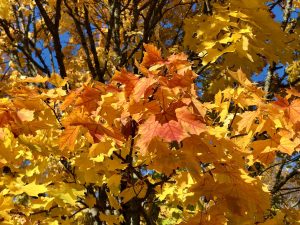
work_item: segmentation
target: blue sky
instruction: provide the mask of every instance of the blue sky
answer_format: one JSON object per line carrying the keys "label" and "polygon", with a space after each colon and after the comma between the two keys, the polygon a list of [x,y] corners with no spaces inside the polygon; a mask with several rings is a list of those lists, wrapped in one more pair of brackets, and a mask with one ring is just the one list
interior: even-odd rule
{"label": "blue sky", "polygon": [[[274,6],[273,12],[275,15],[275,21],[280,22],[282,21],[283,16],[283,12],[280,6],[276,6],[275,8]],[[257,82],[259,81],[263,81],[265,78],[266,74],[268,70],[269,65],[267,65],[260,74],[256,75],[258,74],[253,75],[253,80]],[[51,68],[51,59],[49,53],[47,49],[45,49],[42,51],[42,55],[49,68]],[[70,36],[68,32],[66,32],[59,37],[61,37],[62,47],[65,47],[68,43]],[[284,73],[285,67],[282,67],[282,68],[276,71],[279,75],[280,76],[282,76]],[[292,13],[292,18],[297,18],[298,14],[298,12],[297,11]],[[58,72],[58,68],[56,60],[54,60],[55,67],[53,68],[57,71],[54,72]],[[41,49],[43,49],[43,43],[39,43]],[[76,48],[74,53],[75,55],[76,53]],[[53,53],[53,54],[55,58],[55,53]]]}
{"label": "blue sky", "polygon": [[[277,6],[272,10],[275,15],[275,16],[274,20],[280,23],[283,19],[283,11],[280,6]],[[264,81],[265,78],[268,71],[269,65],[267,65],[260,74],[256,75],[257,74],[253,75],[252,79],[257,82],[260,81]],[[276,71],[280,77],[284,74],[285,68],[286,65],[285,65],[280,64],[276,66],[284,66],[280,69],[276,70]],[[296,18],[298,17],[298,13],[300,13],[300,11],[298,10],[297,10],[291,14],[291,18]]]}

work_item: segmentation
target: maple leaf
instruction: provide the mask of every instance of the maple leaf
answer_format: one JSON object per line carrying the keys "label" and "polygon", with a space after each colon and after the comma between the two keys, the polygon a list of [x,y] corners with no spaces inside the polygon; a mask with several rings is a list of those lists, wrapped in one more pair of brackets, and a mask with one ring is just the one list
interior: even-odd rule
{"label": "maple leaf", "polygon": [[108,171],[123,170],[127,167],[127,164],[123,163],[121,160],[117,159],[113,159],[113,160],[108,159],[104,161],[104,165],[103,165]]}
{"label": "maple leaf", "polygon": [[[160,141],[158,138],[154,138],[156,139],[152,140],[149,146],[149,151],[154,154],[151,164],[149,165],[149,169],[153,169],[157,171],[161,172],[167,175],[171,175],[174,170],[174,168],[180,168],[181,164],[180,156],[179,156],[175,150],[171,150],[168,143]],[[166,163],[161,163],[161,161],[163,161]]]}
{"label": "maple leaf", "polygon": [[226,225],[228,221],[228,220],[224,214],[224,212],[221,212],[216,205],[212,205],[209,209],[204,212],[200,212],[194,216],[195,217],[185,219],[182,223],[178,224],[181,225],[216,225],[214,224]]}
{"label": "maple leaf", "polygon": [[94,144],[90,147],[89,152],[89,156],[94,157],[99,156],[97,155],[104,154],[110,156],[112,156],[111,155],[115,149],[113,141],[108,139],[103,139],[105,140],[101,140],[101,142]]}
{"label": "maple leaf", "polygon": [[292,101],[290,105],[286,108],[286,114],[287,116],[293,124],[295,124],[299,122],[300,112],[300,99],[295,99],[297,100]]}
{"label": "maple leaf", "polygon": [[48,81],[49,78],[48,77],[44,77],[40,75],[38,75],[34,77],[27,77],[23,79],[20,80],[20,82],[24,82],[37,83],[46,83],[44,82]]}
{"label": "maple leaf", "polygon": [[13,115],[11,115],[11,113],[7,110],[3,110],[5,111],[0,110],[0,126],[3,127],[7,126],[11,121],[14,121]]}
{"label": "maple leaf", "polygon": [[57,88],[60,87],[64,86],[67,82],[67,79],[65,78],[63,79],[59,74],[55,73],[54,72],[48,80],[48,82],[49,82],[57,87]]}
{"label": "maple leaf", "polygon": [[280,97],[282,96],[277,96],[277,101],[274,102],[275,105],[280,107],[281,108],[285,109],[288,108],[289,104],[288,100],[284,98]]}
{"label": "maple leaf", "polygon": [[102,221],[106,222],[106,224],[111,225],[119,224],[123,221],[122,220],[118,215],[108,215],[101,212],[100,213],[99,217],[101,220]]}
{"label": "maple leaf", "polygon": [[63,103],[61,104],[60,109],[63,110],[64,110],[73,103],[74,103],[74,102],[80,94],[84,88],[85,87],[80,87],[80,88],[73,90],[67,95]]}
{"label": "maple leaf", "polygon": [[135,102],[139,102],[145,95],[146,92],[149,87],[155,83],[156,83],[156,80],[152,77],[150,77],[148,78],[145,77],[140,79],[139,80],[136,84],[133,90],[132,97],[135,101]]}
{"label": "maple leaf", "polygon": [[260,104],[264,102],[263,101],[265,97],[265,92],[260,88],[259,88],[250,81],[246,75],[240,68],[237,72],[229,71],[229,74],[236,80],[248,91],[252,94],[252,96],[254,99],[256,104]]}
{"label": "maple leaf", "polygon": [[174,120],[177,121],[176,113],[175,110],[186,105],[181,101],[176,99],[176,98],[173,94],[172,90],[171,90],[167,88],[163,87],[158,89],[155,96],[157,99],[156,106],[154,105],[155,103],[147,105],[147,109],[149,105],[150,105],[154,107],[150,108],[152,110],[157,110],[155,111],[150,111],[155,114],[156,114],[156,119],[162,124],[169,122],[170,120]]}
{"label": "maple leaf", "polygon": [[286,99],[290,99],[292,95],[293,96],[300,97],[300,93],[294,88],[290,88],[292,89],[288,89],[286,90],[287,94]]}
{"label": "maple leaf", "polygon": [[253,155],[255,159],[260,161],[265,164],[269,164],[269,163],[273,162],[273,161],[275,157],[275,151],[278,144],[271,139],[266,139],[268,140],[259,140],[252,143],[251,146],[253,149]]}
{"label": "maple leaf", "polygon": [[92,136],[94,137],[95,141],[100,140],[101,140],[104,135],[108,135],[108,136],[116,139],[117,140],[122,140],[122,135],[118,132],[110,129],[104,126],[100,123],[92,122],[86,122],[79,124],[87,128]]}
{"label": "maple leaf", "polygon": [[189,133],[190,134],[194,134],[198,135],[206,130],[206,126],[205,123],[202,122],[199,117],[197,119],[197,116],[191,113],[188,109],[188,107],[183,107],[176,109],[176,116],[178,120],[178,121],[185,131]]}
{"label": "maple leaf", "polygon": [[141,154],[146,154],[148,145],[150,144],[151,140],[157,136],[160,131],[161,127],[161,124],[157,121],[155,120],[155,116],[150,116],[145,122],[140,125],[139,126],[138,135],[140,135],[140,137],[137,141],[137,147],[141,148],[140,149]]}
{"label": "maple leaf", "polygon": [[119,174],[113,174],[112,176],[108,178],[107,183],[107,184],[109,188],[111,193],[116,196],[119,194],[120,190],[119,188],[121,181],[122,176]]}
{"label": "maple leaf", "polygon": [[147,192],[147,185],[146,185],[142,182],[137,182],[137,183],[133,185],[133,186],[126,189],[122,191],[118,196],[122,198],[122,202],[124,203],[126,203],[130,200],[135,197],[138,198],[144,198]]}
{"label": "maple leaf", "polygon": [[163,124],[162,125],[159,129],[157,135],[158,136],[169,142],[174,141],[180,142],[181,141],[185,138],[189,136],[188,135],[183,129],[177,121],[172,120],[168,122]]}
{"label": "maple leaf", "polygon": [[[288,178],[291,170],[287,165],[295,167],[297,163],[293,160],[300,144],[299,102],[298,61],[291,63],[298,49],[299,32],[293,25],[293,19],[283,20],[282,27],[271,18],[269,8],[275,7],[260,0],[252,0],[203,1],[128,1],[124,4],[116,4],[112,1],[64,1],[61,6],[57,1],[12,0],[0,2],[0,62],[1,68],[0,85],[0,222],[4,224],[94,224],[100,221],[106,224],[138,224],[143,223],[208,225],[223,224],[255,224],[259,223],[294,224],[299,220],[299,210],[293,210],[291,199],[297,199],[297,194],[271,193],[265,189],[279,183],[283,176],[275,176],[280,166],[276,163],[284,159],[282,174]],[[274,74],[268,95],[275,95],[276,102],[266,98],[267,94],[259,87],[268,86],[268,78],[257,85],[250,78],[254,72],[259,73],[268,64],[271,73],[278,68],[278,62],[289,65],[286,71],[292,90],[288,90]],[[283,6],[293,15],[299,5],[296,0]],[[287,189],[297,184],[296,177],[286,184]],[[269,219],[270,212],[279,214],[278,219]],[[67,32],[67,42],[60,37]],[[280,195],[280,202],[272,201]],[[290,208],[279,210],[283,205]],[[151,41],[159,45],[147,44]]]}
{"label": "maple leaf", "polygon": [[260,112],[258,111],[246,111],[248,112],[244,112],[241,116],[241,120],[237,123],[238,127],[238,131],[241,131],[245,129],[246,132],[249,132],[250,127],[252,126],[255,120],[260,114]]}
{"label": "maple leaf", "polygon": [[143,45],[146,51],[144,55],[143,60],[141,64],[141,66],[148,67],[154,65],[152,64],[162,63],[163,61],[160,50],[159,50],[153,45],[149,44],[145,44]]}
{"label": "maple leaf", "polygon": [[90,195],[88,195],[85,200],[85,203],[90,207],[88,208],[93,208],[93,207],[96,203],[96,198],[95,200],[94,196]]}
{"label": "maple leaf", "polygon": [[113,208],[119,210],[117,209],[121,209],[121,207],[119,203],[115,197],[109,192],[106,192],[106,193],[108,197],[108,199],[110,203]]}
{"label": "maple leaf", "polygon": [[75,106],[80,107],[78,106],[83,106],[89,111],[95,111],[98,106],[98,102],[102,93],[98,89],[89,87],[85,87],[81,93],[79,94],[81,95],[76,96],[75,105]]}
{"label": "maple leaf", "polygon": [[[72,205],[76,205],[76,203],[78,199],[83,197],[84,196],[84,192],[83,187],[77,184],[65,184],[61,183],[56,185],[55,186],[48,190],[49,195],[55,197],[55,199],[59,204],[63,205],[68,204]],[[58,189],[62,191],[59,192],[57,191]]]}
{"label": "maple leaf", "polygon": [[116,81],[121,83],[125,85],[125,96],[128,97],[130,96],[136,85],[139,80],[139,78],[133,74],[129,72],[128,72],[124,69],[122,69],[121,72],[116,71],[112,79],[112,81]]}
{"label": "maple leaf", "polygon": [[291,123],[295,125],[299,122],[300,110],[300,99],[296,99],[294,100],[289,104],[288,100],[279,96],[277,96],[277,101],[275,102],[274,103],[275,106],[279,106],[284,112],[286,117]]}
{"label": "maple leaf", "polygon": [[72,126],[81,126],[86,128],[94,139],[95,142],[101,140],[104,135],[108,135],[110,137],[120,141],[122,140],[122,135],[116,130],[111,129],[111,128],[104,124],[100,122],[98,122],[92,119],[88,116],[88,114],[80,112],[81,111],[75,111],[67,118],[69,119],[64,120],[63,123],[65,127]]}
{"label": "maple leaf", "polygon": [[70,151],[74,151],[75,146],[77,138],[80,132],[80,126],[68,126],[63,132],[60,138],[59,142],[59,146],[62,151],[66,149],[67,149]]}
{"label": "maple leaf", "polygon": [[41,193],[46,193],[48,190],[47,184],[39,184],[35,181],[32,182],[28,184],[24,184],[18,177],[17,181],[19,183],[12,183],[9,185],[14,185],[13,187],[9,187],[11,193],[15,194],[16,195],[21,194],[24,192],[30,196],[36,196],[36,197]]}
{"label": "maple leaf", "polygon": [[284,213],[280,212],[277,212],[276,216],[268,220],[261,224],[264,225],[280,225],[284,223],[284,221],[283,223],[285,217]]}
{"label": "maple leaf", "polygon": [[185,71],[183,75],[182,75],[175,73],[171,78],[169,77],[162,77],[164,76],[159,77],[160,84],[161,84],[170,88],[180,87],[184,88],[188,88],[194,81],[196,77],[195,73],[191,70],[186,70],[188,71]]}
{"label": "maple leaf", "polygon": [[170,70],[176,70],[176,72],[180,75],[187,77],[191,76],[195,78],[196,76],[196,75],[191,69],[191,65],[188,60],[188,56],[187,55],[183,53],[179,53],[179,54],[172,55],[167,58],[167,63],[166,61],[167,68],[168,66]]}
{"label": "maple leaf", "polygon": [[8,197],[4,195],[4,191],[2,191],[0,195],[0,207],[1,213],[0,217],[4,219],[6,221],[11,221],[12,219],[11,215],[10,214],[10,210],[14,208],[13,201],[14,200],[10,197]]}
{"label": "maple leaf", "polygon": [[300,139],[291,140],[289,137],[283,136],[282,138],[281,136],[279,147],[278,145],[278,149],[282,152],[286,153],[290,155],[294,154],[293,153],[297,148],[300,144]]}

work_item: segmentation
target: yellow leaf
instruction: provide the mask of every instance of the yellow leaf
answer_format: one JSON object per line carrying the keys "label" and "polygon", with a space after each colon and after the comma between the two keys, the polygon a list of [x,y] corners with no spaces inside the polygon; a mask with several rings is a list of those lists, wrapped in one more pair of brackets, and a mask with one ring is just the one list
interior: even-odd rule
{"label": "yellow leaf", "polygon": [[62,79],[60,75],[56,73],[53,73],[49,79],[48,82],[49,82],[56,86],[56,87],[60,87],[64,86],[67,82],[67,79],[66,78]]}
{"label": "yellow leaf", "polygon": [[250,128],[254,123],[256,121],[254,121],[259,115],[259,111],[248,111],[241,114],[241,120],[237,123],[238,127],[238,131],[241,131],[245,129],[245,130],[248,134]]}
{"label": "yellow leaf", "polygon": [[120,190],[120,185],[122,176],[118,174],[115,174],[113,175],[108,179],[107,184],[112,194],[117,195],[119,194]]}
{"label": "yellow leaf", "polygon": [[85,203],[89,206],[89,208],[95,207],[94,206],[96,203],[96,198],[93,196],[89,194],[85,199]]}
{"label": "yellow leaf", "polygon": [[124,190],[120,193],[119,197],[122,197],[122,201],[123,203],[127,203],[129,201],[133,198],[135,197],[140,198],[144,198],[147,192],[147,187],[143,182],[139,182],[133,186]]}
{"label": "yellow leaf", "polygon": [[37,199],[31,199],[30,203],[31,205],[30,207],[33,209],[38,209],[49,210],[51,208],[54,201],[54,198],[52,197],[41,197]]}
{"label": "yellow leaf", "polygon": [[261,224],[263,225],[280,225],[284,224],[284,217],[285,217],[284,213],[283,213],[279,211],[278,213],[277,211],[277,215],[271,219],[270,219],[265,222]]}
{"label": "yellow leaf", "polygon": [[0,18],[2,19],[6,19],[10,13],[11,12],[10,7],[11,7],[9,2],[7,1],[1,1],[0,4]]}
{"label": "yellow leaf", "polygon": [[13,201],[14,200],[10,197],[6,196],[3,195],[3,192],[1,192],[0,197],[0,218],[4,218],[6,222],[7,221],[11,221],[11,219],[10,210],[14,208]]}
{"label": "yellow leaf", "polygon": [[47,184],[42,184],[40,185],[36,183],[36,181],[33,182],[26,185],[18,184],[19,187],[15,186],[16,190],[17,191],[12,191],[10,192],[16,195],[21,194],[24,192],[28,194],[30,196],[38,196],[38,194],[42,193],[46,193],[48,191]]}
{"label": "yellow leaf", "polygon": [[216,136],[217,138],[221,138],[225,136],[226,134],[227,132],[228,134],[228,130],[227,128],[223,126],[224,127],[217,126],[219,127],[210,127],[208,130],[208,132],[212,135]]}
{"label": "yellow leaf", "polygon": [[281,136],[279,148],[280,151],[291,155],[296,149],[297,145],[298,147],[300,143],[300,139],[298,138],[292,141],[289,137],[287,137],[283,136],[282,138]]}
{"label": "yellow leaf", "polygon": [[48,81],[48,77],[44,77],[40,75],[38,75],[34,77],[26,77],[25,79],[21,79],[20,82],[24,82],[37,83],[46,83],[44,82]]}
{"label": "yellow leaf", "polygon": [[108,159],[104,161],[104,166],[108,169],[106,170],[113,171],[114,171],[118,169],[118,170],[122,170],[126,168],[127,166],[127,164],[121,163],[123,162],[118,159],[118,158],[114,158],[113,160]]}
{"label": "yellow leaf", "polygon": [[120,222],[120,216],[116,215],[108,215],[101,212],[100,213],[100,219],[101,221],[105,221],[108,225],[116,225],[120,224],[121,220]]}
{"label": "yellow leaf", "polygon": [[108,196],[109,202],[112,207],[117,210],[121,209],[121,207],[119,203],[115,197],[109,192],[106,192],[107,196]]}
{"label": "yellow leaf", "polygon": [[98,156],[99,154],[103,154],[108,156],[110,157],[113,152],[116,148],[115,149],[113,141],[109,139],[104,139],[106,140],[101,140],[101,142],[94,144],[90,147],[89,152],[89,156],[94,157]]}
{"label": "yellow leaf", "polygon": [[55,187],[54,185],[52,189],[48,191],[49,195],[55,197],[55,201],[61,201],[61,203],[69,204],[75,206],[77,201],[79,197],[82,198],[83,198],[85,191],[86,190],[82,190],[83,188],[82,186],[75,184],[61,184],[56,186]]}

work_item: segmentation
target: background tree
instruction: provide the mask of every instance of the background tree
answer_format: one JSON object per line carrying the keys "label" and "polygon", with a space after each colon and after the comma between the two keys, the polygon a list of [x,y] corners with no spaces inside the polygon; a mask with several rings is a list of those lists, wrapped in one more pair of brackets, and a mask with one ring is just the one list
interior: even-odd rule
{"label": "background tree", "polygon": [[300,159],[299,150],[300,141],[299,132],[300,99],[299,86],[299,0],[262,1],[230,0],[125,0],[8,0],[0,2],[0,53],[1,57],[0,96],[0,165],[2,169],[0,180],[0,224],[214,224],[299,224]]}

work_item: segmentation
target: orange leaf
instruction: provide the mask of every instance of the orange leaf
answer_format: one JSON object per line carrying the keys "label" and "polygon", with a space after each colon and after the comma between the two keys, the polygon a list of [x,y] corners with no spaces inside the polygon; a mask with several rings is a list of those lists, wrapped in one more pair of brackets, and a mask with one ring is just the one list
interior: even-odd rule
{"label": "orange leaf", "polygon": [[242,116],[242,119],[237,123],[238,127],[238,131],[243,131],[241,130],[247,129],[244,131],[249,132],[250,127],[254,124],[254,120],[259,116],[259,111],[246,111],[248,112],[244,112],[241,116]]}
{"label": "orange leaf", "polygon": [[142,66],[147,67],[148,67],[159,62],[162,62],[163,60],[161,56],[161,51],[157,49],[154,45],[148,44],[144,44],[144,47],[146,51],[144,55],[143,60],[141,64]]}
{"label": "orange leaf", "polygon": [[99,141],[105,135],[112,138],[116,139],[118,141],[122,140],[122,138],[121,134],[116,131],[111,129],[112,128],[107,127],[103,124],[100,123],[93,120],[86,114],[77,111],[69,115],[69,118],[63,121],[64,126],[80,126],[80,125],[88,129],[89,132],[94,139],[95,142]]}
{"label": "orange leaf", "polygon": [[290,119],[290,121],[294,124],[298,123],[299,122],[300,114],[300,99],[295,99],[297,100],[292,101],[290,105],[287,109],[286,111],[287,115]]}
{"label": "orange leaf", "polygon": [[187,107],[184,107],[176,109],[176,115],[179,122],[183,129],[190,134],[194,134],[198,135],[206,130],[206,127],[204,123],[199,120],[196,115],[192,114],[188,109]]}
{"label": "orange leaf", "polygon": [[247,78],[246,74],[244,73],[243,72],[240,68],[237,72],[229,71],[229,74],[242,85],[248,87],[246,86],[251,86],[253,85],[251,81]]}
{"label": "orange leaf", "polygon": [[17,114],[19,118],[22,122],[25,121],[32,121],[34,118],[34,112],[33,110],[29,110],[24,108],[20,110],[17,113]]}
{"label": "orange leaf", "polygon": [[72,104],[74,103],[74,102],[80,94],[82,92],[83,88],[84,87],[81,87],[75,90],[70,92],[68,96],[67,96],[62,104],[61,103],[60,109],[63,110],[64,110]]}
{"label": "orange leaf", "polygon": [[80,126],[68,126],[64,131],[62,135],[59,140],[59,146],[61,150],[63,150],[67,149],[71,151],[74,151],[75,146],[77,137],[79,133],[80,129]]}
{"label": "orange leaf", "polygon": [[279,96],[277,96],[278,99],[274,104],[282,108],[285,112],[286,117],[294,124],[298,123],[299,122],[300,112],[300,99],[295,99],[297,100],[292,101],[290,105],[289,104],[288,100],[285,99]]}
{"label": "orange leaf", "polygon": [[159,78],[160,82],[161,83],[165,86],[170,87],[168,88],[181,87],[190,87],[192,83],[193,84],[195,77],[196,77],[194,72],[190,70],[188,70],[182,75],[175,73],[171,78],[162,76]]}
{"label": "orange leaf", "polygon": [[143,77],[145,78],[142,78],[137,82],[132,94],[133,98],[135,102],[138,102],[144,97],[145,93],[150,86],[156,82],[156,80],[152,77],[148,77],[150,78]]}
{"label": "orange leaf", "polygon": [[140,148],[141,154],[145,155],[148,146],[153,138],[157,136],[159,131],[160,131],[161,125],[158,121],[155,120],[155,116],[153,115],[152,115],[142,124],[140,125],[138,133],[140,136],[140,137],[137,142],[137,146]]}
{"label": "orange leaf", "polygon": [[40,75],[38,75],[34,77],[28,77],[24,79],[20,80],[20,82],[24,82],[37,83],[46,83],[44,82],[48,81],[48,77],[44,77]]}
{"label": "orange leaf", "polygon": [[121,83],[125,85],[125,96],[128,97],[129,97],[136,85],[139,80],[139,78],[133,74],[129,72],[128,72],[124,69],[122,69],[121,72],[117,71],[116,70],[114,77],[113,75],[112,81],[116,81]]}
{"label": "orange leaf", "polygon": [[76,98],[75,106],[83,106],[89,111],[94,111],[96,110],[98,106],[98,102],[100,99],[101,92],[97,89],[89,87],[85,87],[83,91],[77,99]]}

